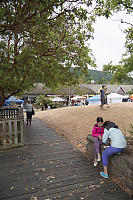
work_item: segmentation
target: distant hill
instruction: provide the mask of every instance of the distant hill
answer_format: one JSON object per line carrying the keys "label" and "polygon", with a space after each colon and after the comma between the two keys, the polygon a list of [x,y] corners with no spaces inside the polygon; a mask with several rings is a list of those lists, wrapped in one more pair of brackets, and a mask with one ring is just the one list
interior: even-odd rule
{"label": "distant hill", "polygon": [[102,83],[109,83],[111,81],[112,75],[111,73],[106,73],[101,71],[88,69],[88,74],[87,74],[83,77],[83,81],[86,82],[90,83],[89,82],[89,81],[94,80],[94,82],[98,84],[99,82],[99,84]]}
{"label": "distant hill", "polygon": [[[107,83],[105,84],[110,83],[111,79],[112,79],[113,75],[110,73],[105,72],[96,70],[88,69],[88,75],[85,75],[85,83],[86,81],[89,82],[90,78],[92,81],[93,79],[95,83],[98,84]],[[122,83],[122,84],[129,85],[133,85],[133,78],[131,77],[126,81],[125,79]]]}

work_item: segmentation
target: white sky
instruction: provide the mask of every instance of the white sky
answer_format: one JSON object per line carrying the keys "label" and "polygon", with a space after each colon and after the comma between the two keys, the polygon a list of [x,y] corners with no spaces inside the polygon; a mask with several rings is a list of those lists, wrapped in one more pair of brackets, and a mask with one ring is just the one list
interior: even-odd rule
{"label": "white sky", "polygon": [[123,12],[119,12],[119,13],[113,15],[110,19],[106,19],[103,17],[101,17],[99,18],[94,26],[95,30],[94,36],[94,40],[91,42],[90,47],[92,48],[94,56],[95,56],[96,60],[97,68],[98,66],[97,70],[102,70],[102,68],[104,64],[108,64],[111,60],[113,64],[118,64],[122,57],[122,55],[125,51],[124,44],[125,46],[125,36],[126,36],[123,32],[129,25],[120,22],[122,18],[123,20],[124,21],[133,24],[133,15],[128,15]]}

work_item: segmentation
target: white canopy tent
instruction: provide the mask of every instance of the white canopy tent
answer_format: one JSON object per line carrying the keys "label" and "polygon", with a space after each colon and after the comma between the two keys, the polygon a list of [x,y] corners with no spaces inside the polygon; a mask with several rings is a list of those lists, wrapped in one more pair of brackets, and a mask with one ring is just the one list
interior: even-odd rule
{"label": "white canopy tent", "polygon": [[[122,103],[122,100],[125,99],[129,98],[129,96],[127,95],[121,95],[117,93],[109,93],[111,94],[107,95],[108,104],[113,103]],[[87,100],[89,103],[89,105],[100,104],[101,104],[100,97],[99,93],[98,95],[96,95],[87,99]]]}
{"label": "white canopy tent", "polygon": [[54,102],[65,102],[66,100],[62,98],[58,97],[57,97],[50,99]]}
{"label": "white canopy tent", "polygon": [[111,93],[108,95],[107,96],[108,103],[122,103],[122,99],[130,97],[127,95],[121,95],[117,93]]}
{"label": "white canopy tent", "polygon": [[87,98],[83,96],[76,96],[70,99],[73,100],[85,100]]}

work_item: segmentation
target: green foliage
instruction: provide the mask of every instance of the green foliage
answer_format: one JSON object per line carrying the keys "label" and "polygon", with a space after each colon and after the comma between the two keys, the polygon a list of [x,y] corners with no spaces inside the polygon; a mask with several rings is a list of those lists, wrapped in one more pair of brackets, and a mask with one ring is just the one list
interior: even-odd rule
{"label": "green foliage", "polygon": [[132,13],[133,9],[133,4],[132,0],[101,0],[97,1],[98,4],[97,5],[98,9],[95,10],[96,15],[99,16],[103,15],[104,16],[107,18],[109,18],[112,13],[115,12],[122,11],[126,10],[127,13]]}
{"label": "green foliage", "polygon": [[103,71],[112,73],[113,77],[112,80],[113,84],[114,82],[121,83],[127,82],[132,84],[133,82],[132,74],[133,70],[133,27],[130,27],[125,31],[127,35],[126,36],[126,41],[125,45],[126,49],[126,53],[123,55],[123,59],[119,62],[121,64],[117,65],[112,65],[111,61],[108,65],[104,65],[103,67]]}
{"label": "green foliage", "polygon": [[0,95],[1,99],[0,106],[3,104],[4,100],[13,95],[22,94],[25,90],[29,90],[36,81],[45,83],[46,87],[54,88],[66,84],[71,85],[79,82],[79,75],[76,71],[76,69],[72,71],[70,69],[73,65],[80,69],[84,69],[88,66],[94,66],[94,62],[91,50],[86,46],[86,42],[93,36],[93,24],[97,16],[104,15],[102,16],[109,17],[112,13],[112,11],[125,9],[130,13],[131,0],[110,1],[106,0],[94,0],[90,1],[86,0],[69,1],[65,0],[50,0],[52,1],[44,0],[43,1],[37,0],[2,0],[0,4],[0,81]]}
{"label": "green foliage", "polygon": [[123,70],[126,70],[128,76],[130,76],[130,74],[133,70],[133,25],[132,27],[126,30],[126,41],[125,45],[126,49],[126,52],[123,56],[123,58],[121,62],[122,62],[123,66]]}
{"label": "green foliage", "polygon": [[110,62],[108,65],[104,65],[103,67],[103,71],[106,72],[110,72],[112,75],[111,83],[112,81],[112,83],[116,83],[116,81],[119,85],[119,83],[121,84],[127,82],[125,83],[130,83],[132,80],[132,78],[128,77],[127,69],[126,69],[121,65],[112,65]]}
{"label": "green foliage", "polygon": [[132,137],[133,135],[133,124],[131,122],[130,127],[130,129],[126,131],[128,131],[128,134],[129,132]]}
{"label": "green foliage", "polygon": [[[118,83],[133,83],[131,75],[132,75],[133,67],[133,24],[129,23],[127,23],[131,25],[132,26],[125,31],[126,35],[126,41],[125,45],[126,49],[126,53],[123,55],[123,59],[121,60],[119,65],[112,65],[112,63],[107,64],[109,65],[104,65],[103,67],[103,71],[112,73],[113,77],[111,81],[113,83],[117,82]],[[127,13],[132,13],[133,11],[133,1],[131,0],[107,0],[106,2],[106,6],[107,6],[109,10],[119,11],[126,10]],[[120,22],[125,23],[127,22],[123,22],[123,20]]]}
{"label": "green foliage", "polygon": [[36,99],[35,104],[37,107],[42,108],[42,106],[47,107],[47,105],[49,105],[51,109],[57,108],[62,106],[63,103],[61,102],[54,102],[50,99],[49,98],[44,96],[45,95],[39,95]]}
{"label": "green foliage", "polygon": [[82,1],[76,1],[52,0],[54,1],[25,0],[13,1],[8,0],[4,1],[1,1],[0,12],[0,64],[0,80],[1,78],[0,86],[1,90],[0,92],[1,100],[5,99],[12,95],[23,93],[27,89],[31,88],[36,80],[40,82],[44,82],[47,87],[55,88],[66,83],[73,84],[78,81],[78,76],[75,72],[75,69],[72,73],[69,68],[73,65],[79,68],[84,68],[88,65],[93,65],[93,61],[91,51],[85,44],[86,41],[92,37],[93,29],[92,24],[95,20],[94,13],[89,14],[87,10],[82,8]]}
{"label": "green foliage", "polygon": [[132,90],[127,92],[128,95],[129,93],[129,95],[133,94],[133,88]]}
{"label": "green foliage", "polygon": [[61,102],[54,102],[50,105],[51,109],[59,108],[63,106],[63,103]]}
{"label": "green foliage", "polygon": [[39,95],[36,99],[35,104],[36,105],[40,107],[42,106],[46,106],[47,104],[50,105],[54,102],[52,100],[48,98],[43,95]]}
{"label": "green foliage", "polygon": [[92,79],[93,81],[94,79],[94,83],[97,84],[105,84],[110,83],[112,76],[112,74],[107,72],[105,72],[94,70],[89,69],[88,72],[89,73],[87,73],[82,77],[82,81],[83,83],[87,83],[90,84]]}

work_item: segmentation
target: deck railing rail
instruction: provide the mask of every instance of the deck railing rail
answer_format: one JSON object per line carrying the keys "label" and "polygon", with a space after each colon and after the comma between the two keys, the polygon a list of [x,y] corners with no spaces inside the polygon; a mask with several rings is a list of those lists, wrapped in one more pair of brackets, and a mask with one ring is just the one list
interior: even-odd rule
{"label": "deck railing rail", "polygon": [[0,112],[0,150],[3,150],[12,148],[16,147],[23,146],[23,141],[24,133],[23,135],[24,127],[24,119],[23,110],[20,108],[6,108],[2,109],[1,107]]}

